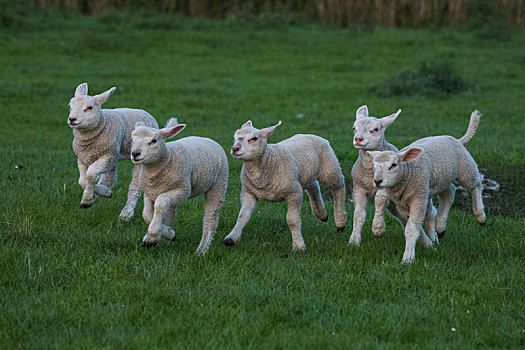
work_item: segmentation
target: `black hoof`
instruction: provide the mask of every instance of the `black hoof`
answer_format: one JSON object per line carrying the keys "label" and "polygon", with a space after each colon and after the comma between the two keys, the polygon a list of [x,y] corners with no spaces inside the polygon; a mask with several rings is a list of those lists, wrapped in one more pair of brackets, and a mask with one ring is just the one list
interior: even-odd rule
{"label": "black hoof", "polygon": [[486,222],[484,222],[479,224],[483,227],[487,226],[486,225]]}
{"label": "black hoof", "polygon": [[326,223],[328,220],[328,215],[326,218],[322,219],[321,220],[321,221]]}
{"label": "black hoof", "polygon": [[91,207],[91,205],[81,203],[80,208],[85,209],[86,209]]}
{"label": "black hoof", "polygon": [[173,242],[177,241],[176,240],[176,236],[175,236],[170,240]]}
{"label": "black hoof", "polygon": [[344,232],[345,228],[346,227],[341,227],[343,228],[337,228],[337,232],[340,233]]}
{"label": "black hoof", "polygon": [[232,240],[234,239],[228,238],[224,240],[224,244],[227,246],[232,246],[236,243]]}
{"label": "black hoof", "polygon": [[438,238],[440,239],[443,238],[446,232],[447,231],[444,231],[440,233],[436,233],[438,234]]}
{"label": "black hoof", "polygon": [[142,247],[148,248],[153,247],[155,247],[157,244],[157,242],[153,243],[145,241],[142,243]]}

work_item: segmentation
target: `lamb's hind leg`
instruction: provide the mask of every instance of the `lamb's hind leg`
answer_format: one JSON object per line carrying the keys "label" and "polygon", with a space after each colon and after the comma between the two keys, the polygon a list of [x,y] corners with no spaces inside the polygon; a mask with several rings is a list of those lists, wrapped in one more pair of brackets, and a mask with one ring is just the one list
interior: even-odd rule
{"label": "lamb's hind leg", "polygon": [[123,208],[119,216],[120,219],[124,221],[129,221],[134,215],[134,210],[136,206],[137,202],[140,197],[142,192],[139,185],[138,181],[141,167],[141,165],[134,165],[132,172],[132,179],[129,187],[126,204]]}
{"label": "lamb's hind leg", "polygon": [[347,219],[347,213],[345,209],[345,201],[346,201],[344,180],[341,180],[341,183],[336,186],[332,187],[332,191],[334,202],[334,215],[335,223],[337,228],[337,232],[342,232],[345,230]]}
{"label": "lamb's hind leg", "polygon": [[205,193],[203,227],[201,241],[196,252],[198,254],[202,254],[206,253],[218,226],[219,212],[225,197],[226,187],[223,183],[216,183]]}
{"label": "lamb's hind leg", "polygon": [[439,198],[439,201],[435,223],[435,227],[437,232],[438,237],[441,238],[445,235],[446,229],[446,225],[450,209],[453,203],[456,189],[454,185],[450,184],[448,188],[444,191],[438,194]]}
{"label": "lamb's hind leg", "polygon": [[337,232],[343,232],[345,228],[347,219],[347,213],[345,209],[345,200],[346,202],[344,177],[342,174],[340,166],[335,155],[331,149],[332,156],[323,158],[324,160],[321,165],[321,171],[319,175],[319,181],[327,185],[332,190],[334,205],[334,218],[337,229]]}
{"label": "lamb's hind leg", "polygon": [[480,185],[474,187],[470,190],[471,194],[473,208],[473,212],[475,216],[477,221],[483,226],[485,225],[486,220],[486,216],[484,211],[484,207],[482,199],[482,193],[481,184],[478,184]]}
{"label": "lamb's hind leg", "polygon": [[319,182],[316,180],[313,184],[305,188],[306,191],[309,198],[312,212],[318,219],[324,222],[327,222],[328,216],[320,191]]}

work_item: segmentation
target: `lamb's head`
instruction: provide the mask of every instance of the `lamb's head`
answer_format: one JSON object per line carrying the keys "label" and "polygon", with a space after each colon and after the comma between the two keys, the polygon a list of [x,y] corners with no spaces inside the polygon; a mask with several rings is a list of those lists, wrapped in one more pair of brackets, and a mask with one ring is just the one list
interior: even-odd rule
{"label": "lamb's head", "polygon": [[353,144],[355,148],[366,150],[375,150],[380,148],[384,142],[384,133],[387,127],[392,123],[393,123],[401,111],[400,109],[394,114],[378,119],[369,115],[367,106],[365,105],[359,108],[356,112],[356,120],[353,126],[354,133]]}
{"label": "lamb's head", "polygon": [[177,119],[171,118],[164,129],[157,129],[145,126],[144,122],[137,122],[134,130],[132,133],[132,138],[131,159],[134,164],[151,164],[157,162],[166,151],[166,139],[175,135],[184,129],[185,124],[178,124]]}
{"label": "lamb's head", "polygon": [[415,159],[423,152],[422,148],[414,147],[401,152],[385,151],[368,151],[368,154],[373,158],[374,176],[374,184],[376,188],[380,189],[394,186],[401,181],[406,163]]}
{"label": "lamb's head", "polygon": [[88,96],[88,87],[87,83],[81,83],[76,89],[74,97],[70,101],[69,105],[70,109],[68,120],[69,126],[74,129],[84,129],[88,130],[94,128],[99,124],[101,116],[101,106],[113,92],[117,89],[114,87],[98,95],[92,96]]}
{"label": "lamb's head", "polygon": [[275,125],[260,130],[253,127],[252,122],[248,121],[242,125],[241,129],[237,130],[234,135],[234,145],[232,146],[231,153],[234,158],[245,160],[253,160],[258,158],[264,151],[267,145],[267,139],[269,135],[271,135],[276,128],[281,125],[281,122]]}

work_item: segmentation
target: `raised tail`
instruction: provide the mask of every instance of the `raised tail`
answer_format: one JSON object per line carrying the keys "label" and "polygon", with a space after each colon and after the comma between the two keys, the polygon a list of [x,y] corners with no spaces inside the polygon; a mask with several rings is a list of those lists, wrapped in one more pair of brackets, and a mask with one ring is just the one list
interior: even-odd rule
{"label": "raised tail", "polygon": [[474,110],[471,114],[469,125],[467,131],[464,136],[459,139],[459,143],[465,144],[472,139],[472,138],[475,134],[480,122],[481,114],[478,110]]}
{"label": "raised tail", "polygon": [[165,126],[165,128],[172,128],[176,126],[177,124],[178,126],[178,122],[177,118],[173,118],[173,117],[169,119]]}

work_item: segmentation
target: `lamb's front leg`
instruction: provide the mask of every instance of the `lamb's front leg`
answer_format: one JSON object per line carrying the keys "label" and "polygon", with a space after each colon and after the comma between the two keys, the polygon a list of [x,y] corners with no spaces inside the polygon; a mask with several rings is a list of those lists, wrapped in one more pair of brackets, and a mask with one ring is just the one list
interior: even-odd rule
{"label": "lamb's front leg", "polygon": [[82,163],[80,159],[77,159],[77,163],[79,171],[79,178],[78,183],[82,188],[84,190],[86,186],[86,174],[88,167],[86,164]]}
{"label": "lamb's front leg", "polygon": [[142,166],[139,164],[133,166],[131,183],[130,183],[128,192],[126,205],[123,208],[119,216],[120,219],[124,221],[129,221],[134,215],[134,210],[136,206],[137,202],[140,197],[142,192],[140,188],[138,178],[139,180],[140,171]]}
{"label": "lamb's front leg", "polygon": [[411,203],[410,207],[410,211],[409,218],[406,225],[405,230],[405,236],[406,242],[404,254],[401,263],[405,264],[413,262],[415,259],[415,246],[418,239],[422,230],[422,224],[425,217],[427,206],[427,197],[423,200],[418,201],[415,203]]}
{"label": "lamb's front leg", "polygon": [[150,225],[151,222],[153,217],[154,211],[154,201],[145,194],[144,197],[144,204],[142,216],[147,225]]}
{"label": "lamb's front leg", "polygon": [[148,228],[148,232],[143,239],[142,247],[151,247],[157,244],[161,237],[171,240],[174,240],[175,236],[174,230],[168,225],[164,224],[164,220],[167,214],[173,216],[176,206],[185,200],[189,197],[189,191],[175,190],[160,194],[155,201],[153,217]]}
{"label": "lamb's front leg", "polygon": [[286,198],[287,205],[288,207],[286,219],[292,236],[292,250],[305,250],[306,248],[302,235],[301,230],[301,220],[300,213],[302,205],[303,193],[302,189],[290,197]]}
{"label": "lamb's front leg", "polygon": [[382,236],[385,231],[384,213],[387,201],[388,201],[388,197],[384,189],[377,191],[374,197],[375,209],[374,218],[372,224],[372,231],[374,236],[378,237]]}
{"label": "lamb's front leg", "polygon": [[352,233],[350,237],[349,244],[355,245],[359,245],[361,240],[361,234],[364,223],[366,218],[367,202],[367,194],[366,189],[354,186],[353,191],[354,208],[353,228]]}
{"label": "lamb's front leg", "polygon": [[111,159],[107,157],[101,157],[87,168],[85,180],[85,186],[81,203],[80,208],[89,208],[94,203],[96,199],[94,190],[97,183],[101,175],[109,170],[112,163]]}
{"label": "lamb's front leg", "polygon": [[236,224],[230,233],[230,234],[225,237],[224,242],[225,246],[232,246],[237,243],[241,238],[242,232],[244,228],[248,222],[256,206],[257,198],[253,195],[243,190],[241,192],[241,207]]}

